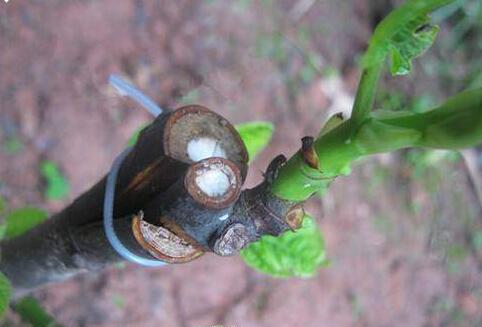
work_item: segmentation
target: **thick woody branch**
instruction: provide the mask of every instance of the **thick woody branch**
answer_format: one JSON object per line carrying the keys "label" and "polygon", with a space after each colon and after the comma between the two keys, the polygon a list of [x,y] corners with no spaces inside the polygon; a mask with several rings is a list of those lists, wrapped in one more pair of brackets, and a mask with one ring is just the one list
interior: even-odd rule
{"label": "thick woody branch", "polygon": [[[278,235],[286,230],[298,228],[304,213],[297,203],[279,199],[271,191],[271,183],[275,179],[278,169],[286,160],[283,156],[276,158],[266,172],[264,182],[252,189],[240,191],[247,173],[247,154],[246,149],[238,134],[231,124],[222,117],[201,106],[188,106],[160,116],[142,132],[136,145],[124,161],[118,174],[114,204],[114,228],[123,244],[131,251],[147,258],[156,258],[169,263],[183,263],[199,257],[206,252],[213,252],[223,256],[235,254],[250,242],[257,241],[263,234]],[[21,236],[0,243],[1,256],[0,269],[11,281],[19,293],[50,282],[60,281],[81,272],[97,270],[122,259],[109,244],[104,233],[102,214],[106,177],[65,209],[41,225]]]}
{"label": "thick woody branch", "polygon": [[[190,142],[202,139],[220,141],[216,145],[240,172],[240,178],[244,180],[247,170],[247,155],[245,147],[232,125],[222,117],[204,107],[192,105],[159,116],[153,123],[143,130],[135,147],[123,162],[118,175],[114,205],[115,211],[115,225],[120,228],[130,230],[132,216],[138,213],[154,198],[168,191],[170,187],[183,178],[193,161],[188,150]],[[62,211],[40,226],[19,237],[0,243],[1,256],[0,270],[6,274],[16,288],[31,288],[50,281],[61,280],[77,272],[95,269],[113,261],[120,260],[108,244],[102,229],[104,191],[106,183],[105,177],[94,186]],[[130,242],[134,240],[133,232],[119,235],[123,242],[132,247],[135,251],[147,253],[138,242]]]}

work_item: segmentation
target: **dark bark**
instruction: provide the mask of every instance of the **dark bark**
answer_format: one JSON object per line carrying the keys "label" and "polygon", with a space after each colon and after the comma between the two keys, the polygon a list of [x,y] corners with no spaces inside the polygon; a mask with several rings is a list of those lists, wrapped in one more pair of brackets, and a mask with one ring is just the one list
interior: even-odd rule
{"label": "dark bark", "polygon": [[[0,243],[1,254],[0,269],[10,280],[16,289],[29,289],[48,282],[61,280],[80,272],[94,270],[120,259],[108,243],[105,237],[102,224],[104,191],[106,183],[106,176],[62,211],[34,229],[21,236]],[[137,213],[145,202],[155,194],[161,193],[168,189],[187,170],[188,164],[166,156],[164,152],[163,136],[166,122],[170,115],[169,113],[160,116],[141,133],[138,143],[124,161],[118,174],[114,206],[115,210],[114,217],[126,217],[119,220],[115,219],[115,224],[123,233],[119,236],[137,252],[145,252],[134,240],[130,231],[130,215]]]}
{"label": "dark bark", "polygon": [[[105,237],[101,222],[94,222],[81,226],[69,225],[64,213],[60,213],[36,228],[16,238],[2,242],[1,247],[2,252],[1,265],[1,270],[9,279],[18,291],[31,289],[46,283],[60,281],[82,272],[98,270],[109,264],[123,260],[110,245]],[[151,256],[136,243],[131,231],[131,217],[126,217],[115,220],[115,229],[125,245],[134,252],[150,257]]]}

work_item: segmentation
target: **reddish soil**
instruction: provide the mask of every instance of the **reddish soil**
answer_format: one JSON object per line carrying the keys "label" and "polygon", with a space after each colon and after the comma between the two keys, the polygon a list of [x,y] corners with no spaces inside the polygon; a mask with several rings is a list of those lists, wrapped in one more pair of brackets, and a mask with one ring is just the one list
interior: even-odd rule
{"label": "reddish soil", "polygon": [[[302,136],[316,133],[329,111],[348,109],[357,79],[356,58],[364,48],[372,27],[373,12],[383,1],[257,1],[87,1],[39,1],[11,0],[8,4],[0,3],[0,145],[15,135],[24,145],[23,150],[13,155],[0,150],[0,193],[12,207],[30,204],[55,212],[88,188],[104,174],[133,131],[151,117],[133,103],[119,98],[107,84],[108,75],[113,72],[122,73],[163,106],[174,108],[188,101],[202,104],[222,114],[234,123],[265,119],[276,124],[277,129],[270,147],[257,158],[250,170],[248,185],[256,184],[268,162],[278,153],[292,154],[298,147]],[[48,286],[33,293],[57,319],[65,326],[279,326],[477,326],[482,324],[482,305],[481,250],[468,245],[466,234],[481,229],[480,213],[470,203],[476,203],[462,163],[447,164],[435,192],[428,191],[422,182],[413,179],[409,168],[398,154],[374,158],[357,164],[351,176],[337,180],[326,197],[309,202],[309,211],[317,218],[326,239],[331,264],[312,279],[275,279],[253,272],[238,258],[223,258],[207,255],[192,263],[149,270],[128,264],[123,268],[113,267],[98,274],[82,275],[60,284]],[[54,202],[43,199],[39,162],[45,158],[57,162],[72,186],[69,199]],[[452,255],[454,245],[461,245],[465,255],[456,257]],[[307,78],[306,65],[311,61],[318,68]],[[325,72],[334,66],[343,78],[333,77]]]}

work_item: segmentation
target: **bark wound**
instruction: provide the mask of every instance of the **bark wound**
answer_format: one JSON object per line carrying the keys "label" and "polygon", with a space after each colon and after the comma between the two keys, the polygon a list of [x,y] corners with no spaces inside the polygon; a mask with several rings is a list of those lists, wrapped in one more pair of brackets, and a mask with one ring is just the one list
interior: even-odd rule
{"label": "bark wound", "polygon": [[300,228],[302,224],[305,213],[303,208],[302,205],[294,205],[288,212],[286,216],[286,221],[292,230],[295,230]]}
{"label": "bark wound", "polygon": [[310,136],[306,136],[302,138],[302,144],[301,153],[306,164],[308,164],[311,168],[315,169],[319,169],[319,161],[318,156],[315,150],[313,145],[314,143],[314,138]]}
{"label": "bark wound", "polygon": [[141,246],[157,259],[170,263],[184,263],[195,259],[201,256],[205,251],[173,233],[169,230],[160,226],[153,225],[143,220],[143,214],[141,211],[138,215],[134,216],[132,223],[132,228],[134,236]]}
{"label": "bark wound", "polygon": [[227,227],[220,237],[215,240],[213,251],[222,256],[229,256],[237,253],[244,247],[248,244],[249,240],[249,235],[248,230],[244,224],[238,223],[234,223]]}

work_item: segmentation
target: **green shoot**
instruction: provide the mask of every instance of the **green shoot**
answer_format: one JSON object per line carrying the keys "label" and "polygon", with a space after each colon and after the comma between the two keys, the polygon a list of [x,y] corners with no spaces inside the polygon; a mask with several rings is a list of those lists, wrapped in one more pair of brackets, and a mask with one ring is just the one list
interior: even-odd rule
{"label": "green shoot", "polygon": [[474,89],[455,96],[442,105],[432,110],[419,109],[420,114],[407,111],[386,116],[378,113],[370,113],[381,68],[390,51],[402,53],[406,62],[421,54],[427,47],[428,35],[418,35],[422,33],[434,33],[428,22],[428,13],[451,1],[445,0],[410,0],[389,15],[380,23],[375,32],[362,64],[364,70],[355,101],[353,113],[350,119],[318,137],[315,143],[315,148],[320,164],[319,169],[314,169],[305,164],[298,152],[281,170],[273,186],[274,193],[285,199],[297,201],[307,200],[313,193],[325,190],[335,177],[348,174],[352,162],[364,156],[377,153],[387,152],[409,147],[425,147],[441,149],[459,149],[476,145],[482,142],[482,89]]}
{"label": "green shoot", "polygon": [[438,26],[432,25],[428,14],[437,9],[454,1],[452,0],[409,0],[401,6],[388,15],[377,27],[369,43],[369,47],[362,59],[362,77],[358,89],[353,108],[352,119],[357,127],[368,115],[372,108],[380,74],[387,57],[391,59],[390,71],[394,75],[405,75],[411,72],[412,60],[421,55],[432,45],[439,30]]}

